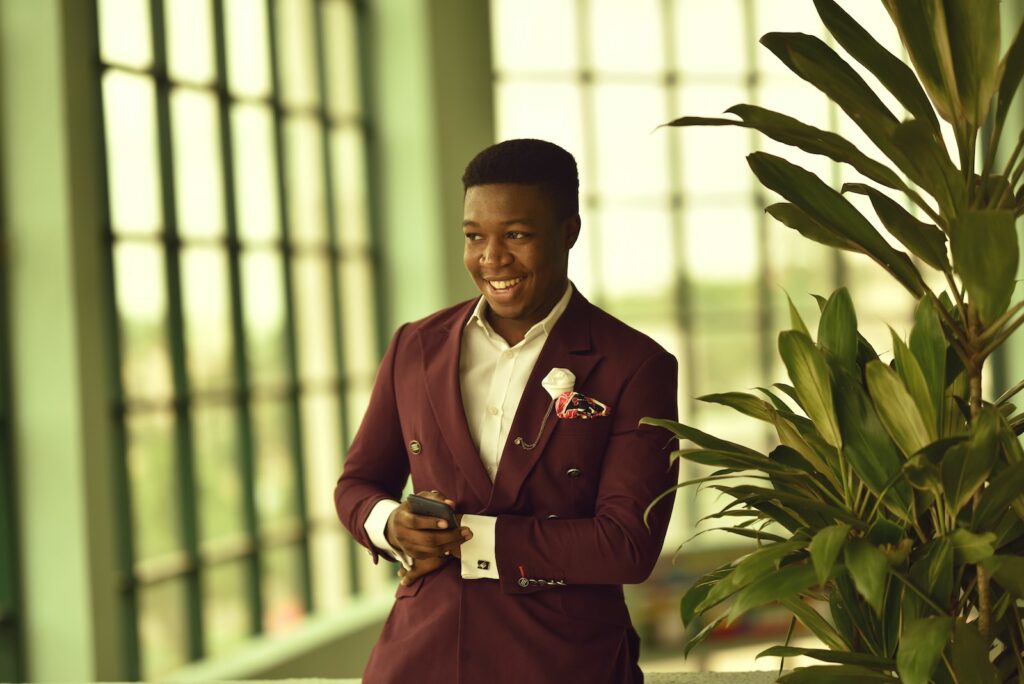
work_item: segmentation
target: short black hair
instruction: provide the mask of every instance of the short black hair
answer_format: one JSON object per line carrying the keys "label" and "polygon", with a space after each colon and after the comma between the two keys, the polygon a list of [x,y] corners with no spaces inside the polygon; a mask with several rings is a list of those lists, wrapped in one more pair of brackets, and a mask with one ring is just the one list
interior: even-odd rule
{"label": "short black hair", "polygon": [[508,183],[538,186],[548,194],[563,217],[573,216],[579,213],[579,181],[576,161],[571,153],[556,144],[538,139],[512,139],[495,144],[481,151],[467,165],[462,179],[465,191],[471,187],[490,184]]}

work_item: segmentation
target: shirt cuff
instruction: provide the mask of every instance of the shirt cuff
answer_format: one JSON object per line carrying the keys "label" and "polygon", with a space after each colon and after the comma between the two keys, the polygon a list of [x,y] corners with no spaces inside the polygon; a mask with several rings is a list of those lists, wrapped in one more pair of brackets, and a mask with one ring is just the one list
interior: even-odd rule
{"label": "shirt cuff", "polygon": [[460,548],[461,558],[461,574],[463,579],[499,579],[498,569],[495,554],[495,533],[496,517],[464,514],[461,521],[462,526],[469,527],[473,534],[472,538],[462,544]]}
{"label": "shirt cuff", "polygon": [[379,550],[398,560],[406,570],[410,570],[413,564],[412,559],[389,543],[385,533],[388,519],[390,515],[400,504],[396,501],[389,499],[382,499],[376,503],[364,523],[364,529],[372,544]]}

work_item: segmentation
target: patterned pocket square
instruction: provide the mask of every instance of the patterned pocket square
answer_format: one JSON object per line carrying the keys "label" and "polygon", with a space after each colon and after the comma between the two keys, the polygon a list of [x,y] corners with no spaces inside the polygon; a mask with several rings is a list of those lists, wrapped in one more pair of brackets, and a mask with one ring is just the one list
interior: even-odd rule
{"label": "patterned pocket square", "polygon": [[558,396],[555,402],[555,411],[558,418],[565,419],[587,419],[606,416],[610,413],[610,408],[604,403],[574,391],[567,391]]}

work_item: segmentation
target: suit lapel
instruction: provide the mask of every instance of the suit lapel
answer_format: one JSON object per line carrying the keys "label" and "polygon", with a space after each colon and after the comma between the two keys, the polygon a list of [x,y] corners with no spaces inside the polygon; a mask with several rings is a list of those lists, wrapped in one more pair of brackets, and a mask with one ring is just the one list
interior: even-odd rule
{"label": "suit lapel", "polygon": [[[491,510],[506,510],[513,505],[526,477],[543,454],[546,444],[558,426],[559,421],[553,412],[544,424],[544,417],[551,403],[551,397],[541,385],[543,379],[552,368],[567,368],[576,376],[575,386],[579,389],[602,357],[592,349],[590,330],[590,304],[575,288],[568,306],[551,331],[526,384],[502,454],[490,501],[487,508]],[[515,443],[520,436],[521,442],[532,443],[536,440],[536,445],[532,450]]]}
{"label": "suit lapel", "polygon": [[453,456],[456,465],[480,502],[485,504],[492,496],[492,484],[471,437],[468,426],[462,399],[459,369],[462,337],[464,324],[476,302],[472,299],[466,306],[460,307],[448,323],[422,330],[420,334],[428,399],[443,438]]}

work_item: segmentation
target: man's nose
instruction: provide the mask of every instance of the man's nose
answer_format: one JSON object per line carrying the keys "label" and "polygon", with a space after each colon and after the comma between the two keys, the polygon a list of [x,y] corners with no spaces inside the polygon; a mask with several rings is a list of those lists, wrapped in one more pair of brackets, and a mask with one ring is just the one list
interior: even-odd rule
{"label": "man's nose", "polygon": [[510,252],[506,248],[501,240],[490,240],[486,245],[481,258],[482,262],[487,263],[507,263],[511,258]]}

